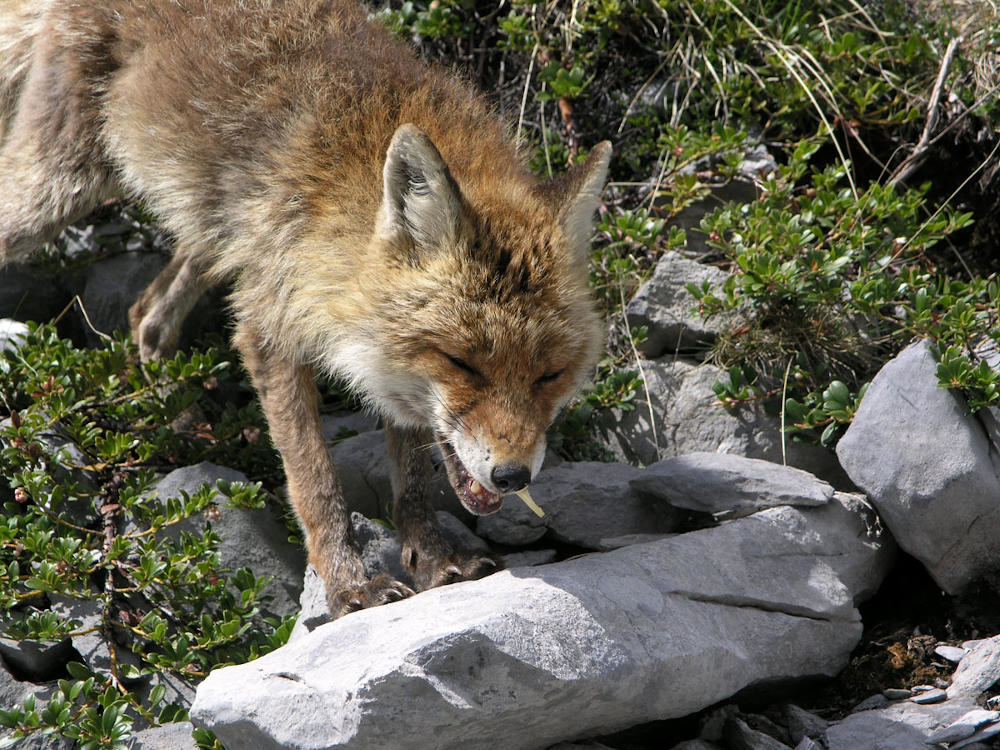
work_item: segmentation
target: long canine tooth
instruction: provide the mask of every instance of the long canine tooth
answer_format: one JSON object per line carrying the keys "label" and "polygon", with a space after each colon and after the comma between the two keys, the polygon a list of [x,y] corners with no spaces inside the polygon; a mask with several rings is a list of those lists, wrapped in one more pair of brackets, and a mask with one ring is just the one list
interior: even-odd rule
{"label": "long canine tooth", "polygon": [[473,479],[471,483],[469,488],[471,493],[475,495],[481,494],[483,488],[481,484],[477,480]]}

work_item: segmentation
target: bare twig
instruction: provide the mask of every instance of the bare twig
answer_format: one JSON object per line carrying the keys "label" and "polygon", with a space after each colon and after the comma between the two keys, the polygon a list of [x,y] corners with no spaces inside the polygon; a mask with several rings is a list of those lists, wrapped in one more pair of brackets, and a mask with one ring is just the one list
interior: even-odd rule
{"label": "bare twig", "polygon": [[939,120],[938,107],[945,80],[960,39],[956,38],[950,41],[943,58],[928,105],[928,113],[924,128],[919,140],[910,155],[902,162],[889,179],[888,184],[895,185],[907,179],[919,168],[926,158],[931,139],[931,135]]}

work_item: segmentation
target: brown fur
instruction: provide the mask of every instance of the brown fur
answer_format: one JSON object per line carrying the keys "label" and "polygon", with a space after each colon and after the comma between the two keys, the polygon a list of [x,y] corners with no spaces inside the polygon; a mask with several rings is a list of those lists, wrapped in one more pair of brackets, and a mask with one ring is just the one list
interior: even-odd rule
{"label": "brown fur", "polygon": [[[492,512],[492,495],[523,484],[539,468],[546,426],[584,380],[600,349],[600,333],[586,286],[586,246],[610,151],[608,144],[596,146],[588,162],[555,182],[536,184],[491,108],[453,75],[426,65],[349,0],[45,0],[12,0],[0,10],[0,265],[21,256],[112,195],[133,195],[146,200],[176,240],[175,258],[131,309],[132,329],[144,358],[171,353],[184,317],[209,281],[232,280],[237,345],[252,377],[285,467],[290,493],[335,614],[412,594],[398,581],[365,578],[336,473],[318,427],[316,371],[344,379],[385,417],[404,560],[420,589],[489,572],[497,560],[453,551],[441,536],[425,496],[429,442],[441,441],[455,490],[472,512]],[[476,507],[474,479],[490,491]]]}

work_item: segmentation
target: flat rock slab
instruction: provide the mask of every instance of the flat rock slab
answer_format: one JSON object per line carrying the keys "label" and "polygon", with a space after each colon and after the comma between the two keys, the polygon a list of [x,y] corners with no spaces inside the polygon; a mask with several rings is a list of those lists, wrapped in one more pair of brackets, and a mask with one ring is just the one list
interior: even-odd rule
{"label": "flat rock slab", "polygon": [[511,545],[527,545],[547,535],[556,540],[595,550],[602,548],[602,540],[639,533],[671,532],[676,526],[680,515],[667,505],[645,497],[630,487],[630,481],[641,474],[641,470],[624,464],[592,462],[568,462],[541,472],[531,486],[531,494],[546,515],[539,517],[516,497],[508,497],[499,512],[477,519],[477,533],[494,542]]}
{"label": "flat rock slab", "polygon": [[991,638],[979,640],[961,660],[947,691],[949,698],[976,698],[1000,679],[1000,635]]}
{"label": "flat rock slab", "polygon": [[908,701],[877,710],[865,711],[853,714],[832,725],[826,735],[829,750],[917,750],[931,747],[926,743],[935,732],[958,721],[976,706],[970,701],[963,700],[927,705],[921,705]]}
{"label": "flat rock slab", "polygon": [[849,477],[867,494],[901,548],[917,558],[945,591],[954,595],[979,575],[1000,566],[1000,544],[996,544],[1000,522],[1000,460],[981,421],[968,415],[967,404],[958,392],[937,387],[937,364],[929,343],[923,340],[907,348],[883,367],[872,381],[852,423],[838,445],[837,454]]}
{"label": "flat rock slab", "polygon": [[675,507],[715,514],[728,514],[731,518],[749,514],[766,507],[781,505],[814,506],[828,503],[835,493],[831,485],[800,469],[732,454],[697,452],[664,460],[651,465],[630,481],[630,485],[642,493],[661,499]]}
{"label": "flat rock slab", "polygon": [[832,563],[846,557],[858,558],[857,565],[880,566],[881,548],[849,535],[837,550],[822,547],[812,514],[828,509],[772,509],[714,528],[540,567],[501,572],[485,579],[438,588],[403,601],[342,617],[251,663],[216,670],[199,686],[191,720],[214,731],[225,746],[260,749],[432,747],[438,750],[489,746],[543,748],[560,741],[616,731],[642,722],[689,715],[756,683],[839,672],[860,637],[862,627],[849,589]]}

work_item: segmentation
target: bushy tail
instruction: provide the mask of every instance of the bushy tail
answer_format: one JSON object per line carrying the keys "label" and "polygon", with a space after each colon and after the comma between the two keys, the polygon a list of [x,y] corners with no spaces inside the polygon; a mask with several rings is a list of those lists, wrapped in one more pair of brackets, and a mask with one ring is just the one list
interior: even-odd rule
{"label": "bushy tail", "polygon": [[1,0],[0,5],[0,145],[3,141],[16,107],[20,90],[30,68],[34,43],[41,29],[43,16],[51,0]]}

